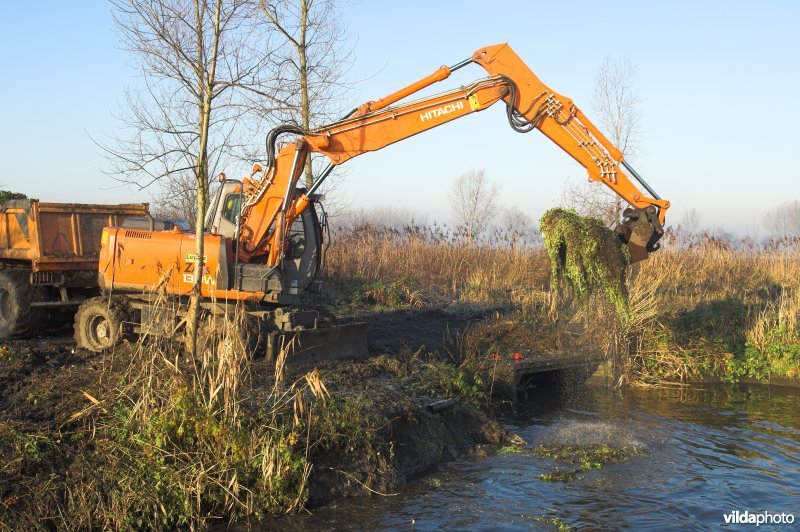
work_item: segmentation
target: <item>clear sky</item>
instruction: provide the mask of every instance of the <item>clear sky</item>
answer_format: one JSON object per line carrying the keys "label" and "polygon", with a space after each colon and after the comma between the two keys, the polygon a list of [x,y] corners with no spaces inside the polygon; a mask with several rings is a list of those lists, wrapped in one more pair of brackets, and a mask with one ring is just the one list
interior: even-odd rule
{"label": "clear sky", "polygon": [[[484,45],[508,41],[538,76],[555,90],[572,98],[591,118],[596,73],[604,57],[629,58],[635,69],[642,116],[643,149],[633,160],[634,166],[673,207],[669,221],[676,225],[689,207],[698,210],[701,226],[738,233],[763,234],[760,221],[766,211],[786,201],[800,199],[800,168],[797,164],[800,80],[800,3],[792,1],[549,2],[405,1],[353,1],[341,10],[357,57],[349,76],[356,82],[351,104],[379,98],[429,73],[442,64],[454,64]],[[137,82],[132,59],[119,49],[108,2],[87,0],[83,2],[2,2],[0,9],[0,121],[0,186],[51,201],[110,202],[148,201],[149,193],[121,186],[99,171],[105,162],[91,138],[113,133],[118,126],[114,119],[125,88]],[[537,131],[523,136],[509,129],[501,104],[493,108],[352,161],[341,190],[353,207],[389,206],[428,214],[432,220],[449,217],[448,190],[457,175],[474,168],[484,168],[490,178],[501,181],[503,205],[513,205],[537,218],[546,209],[559,203],[565,182],[585,180],[585,171]],[[436,91],[465,84],[485,74],[478,66],[469,66],[436,87]],[[227,170],[229,176],[244,175],[247,166]]]}

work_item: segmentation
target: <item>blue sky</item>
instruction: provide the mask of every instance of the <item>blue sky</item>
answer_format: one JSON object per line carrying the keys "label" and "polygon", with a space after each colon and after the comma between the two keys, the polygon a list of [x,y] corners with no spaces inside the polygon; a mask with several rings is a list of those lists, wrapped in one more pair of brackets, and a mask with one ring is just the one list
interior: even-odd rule
{"label": "blue sky", "polygon": [[[673,207],[669,222],[678,223],[687,208],[697,209],[702,227],[760,235],[763,213],[785,201],[800,199],[800,169],[797,165],[800,79],[800,2],[505,2],[494,7],[489,2],[360,1],[348,3],[341,11],[354,47],[352,104],[379,98],[431,72],[440,65],[458,62],[483,45],[507,41],[547,85],[571,98],[591,117],[593,89],[598,68],[604,57],[627,57],[636,69],[643,133],[642,150],[633,160],[634,166]],[[4,2],[0,10],[0,40],[3,81],[0,85],[0,185],[49,201],[119,202],[148,201],[149,193],[121,186],[100,171],[103,155],[90,138],[114,133],[118,125],[114,118],[126,87],[137,83],[132,59],[118,48],[109,4],[101,1],[77,2]],[[340,189],[352,207],[389,206],[428,214],[431,219],[449,218],[448,191],[457,175],[474,168],[484,168],[489,176],[502,184],[503,205],[513,205],[537,218],[544,210],[559,203],[565,182],[585,180],[585,171],[538,132],[523,136],[510,130],[501,105],[352,161]],[[470,65],[436,87],[436,91],[465,84],[484,75],[481,68]],[[229,176],[243,175],[248,167],[226,169]]]}

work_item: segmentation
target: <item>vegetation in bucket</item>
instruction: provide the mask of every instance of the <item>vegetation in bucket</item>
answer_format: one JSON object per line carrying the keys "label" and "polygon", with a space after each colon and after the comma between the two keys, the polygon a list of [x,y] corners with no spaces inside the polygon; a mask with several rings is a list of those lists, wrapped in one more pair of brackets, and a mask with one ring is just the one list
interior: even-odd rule
{"label": "vegetation in bucket", "polygon": [[580,216],[573,210],[555,208],[546,212],[540,220],[540,226],[551,267],[551,281],[554,293],[561,291],[564,279],[570,285],[577,300],[585,303],[594,292],[601,293],[615,308],[620,315],[627,314],[628,307],[625,280],[625,270],[629,263],[627,250],[614,233],[598,219]]}

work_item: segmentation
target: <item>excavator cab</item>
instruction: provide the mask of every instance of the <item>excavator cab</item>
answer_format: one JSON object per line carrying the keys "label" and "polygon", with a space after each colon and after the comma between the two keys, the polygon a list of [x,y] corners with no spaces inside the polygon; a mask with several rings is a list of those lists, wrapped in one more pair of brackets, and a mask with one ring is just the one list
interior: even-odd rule
{"label": "excavator cab", "polygon": [[243,197],[241,180],[227,179],[223,177],[208,207],[205,224],[208,231],[236,240],[238,233],[238,225],[241,214],[241,209]]}
{"label": "excavator cab", "polygon": [[[239,265],[241,276],[247,278],[259,278],[258,287],[252,291],[264,290],[269,292],[271,286],[280,286],[281,300],[290,301],[306,290],[314,291],[319,289],[317,278],[322,263],[323,243],[323,229],[317,210],[319,196],[313,195],[310,198],[312,205],[298,216],[288,228],[283,259],[278,270],[272,271],[265,265],[257,263]],[[221,177],[220,183],[209,205],[205,222],[209,232],[231,239],[232,245],[236,250],[239,234],[239,224],[243,207],[242,181]],[[245,290],[241,282],[234,279],[231,285]],[[305,189],[295,189],[295,197],[305,193]],[[281,282],[277,285],[268,281],[273,277]]]}

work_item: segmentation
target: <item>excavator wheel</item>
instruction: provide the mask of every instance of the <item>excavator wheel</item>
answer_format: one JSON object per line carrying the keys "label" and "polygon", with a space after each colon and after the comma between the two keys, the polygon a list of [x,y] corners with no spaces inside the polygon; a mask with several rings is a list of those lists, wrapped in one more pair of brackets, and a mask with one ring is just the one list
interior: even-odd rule
{"label": "excavator wheel", "polygon": [[23,336],[33,328],[41,316],[41,313],[30,308],[31,303],[42,300],[44,295],[40,287],[31,286],[29,282],[29,270],[5,270],[0,272],[0,338],[10,338]]}
{"label": "excavator wheel", "polygon": [[75,316],[74,337],[78,346],[93,352],[98,352],[116,345],[123,339],[126,325],[131,322],[131,311],[126,299],[118,297],[97,297],[85,301],[80,307]]}

